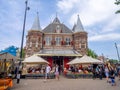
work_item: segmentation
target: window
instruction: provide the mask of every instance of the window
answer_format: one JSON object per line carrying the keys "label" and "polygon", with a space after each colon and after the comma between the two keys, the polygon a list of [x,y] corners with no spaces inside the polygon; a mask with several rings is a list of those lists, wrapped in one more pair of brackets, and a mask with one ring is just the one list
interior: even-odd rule
{"label": "window", "polygon": [[61,45],[61,38],[60,37],[56,37],[56,45]]}
{"label": "window", "polygon": [[36,47],[38,47],[38,42],[36,42]]}
{"label": "window", "polygon": [[80,48],[86,48],[86,44],[84,43],[80,44],[79,43]]}
{"label": "window", "polygon": [[56,28],[57,33],[60,33],[60,29],[61,30],[59,25],[57,25]]}
{"label": "window", "polygon": [[46,44],[47,45],[51,45],[51,42],[52,38],[51,37],[47,37],[45,38]]}
{"label": "window", "polygon": [[32,47],[32,42],[30,42],[30,47]]}
{"label": "window", "polygon": [[71,38],[66,38],[66,45],[70,45],[70,41],[71,43],[70,39]]}

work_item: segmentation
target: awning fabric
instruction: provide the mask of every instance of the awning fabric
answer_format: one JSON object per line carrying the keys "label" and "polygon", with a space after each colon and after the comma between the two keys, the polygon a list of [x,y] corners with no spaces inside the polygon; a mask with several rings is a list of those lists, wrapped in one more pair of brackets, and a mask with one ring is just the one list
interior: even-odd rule
{"label": "awning fabric", "polygon": [[32,55],[32,56],[25,58],[25,61],[24,59],[23,63],[34,64],[47,64],[48,62],[42,58],[36,55]]}
{"label": "awning fabric", "polygon": [[82,56],[84,57],[78,58],[78,57],[74,59],[68,63],[66,64],[102,64],[103,62],[99,60],[93,58],[86,55]]}
{"label": "awning fabric", "polygon": [[38,54],[37,52],[37,55],[42,56],[83,56],[81,54],[74,50],[70,49],[65,49],[67,50],[63,49],[65,50],[59,49],[45,49],[41,50]]}

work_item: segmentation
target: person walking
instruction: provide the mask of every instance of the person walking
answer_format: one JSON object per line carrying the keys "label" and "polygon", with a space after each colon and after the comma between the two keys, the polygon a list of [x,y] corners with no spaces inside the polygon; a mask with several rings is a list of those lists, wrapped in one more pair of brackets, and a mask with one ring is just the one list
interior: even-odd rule
{"label": "person walking", "polygon": [[19,71],[17,74],[16,79],[17,77],[17,84],[19,84],[20,80],[20,76],[21,72]]}
{"label": "person walking", "polygon": [[51,68],[47,63],[45,73],[45,81],[46,81],[48,77],[51,70]]}
{"label": "person walking", "polygon": [[59,80],[59,66],[57,64],[55,67],[55,76],[56,80]]}
{"label": "person walking", "polygon": [[102,80],[102,75],[103,71],[102,73],[102,67],[99,67],[99,79]]}
{"label": "person walking", "polygon": [[116,86],[115,75],[115,69],[112,67],[110,67],[110,74],[111,84],[112,86]]}
{"label": "person walking", "polygon": [[105,70],[105,74],[107,82],[109,82],[109,70],[107,65],[106,64],[105,68],[104,72]]}

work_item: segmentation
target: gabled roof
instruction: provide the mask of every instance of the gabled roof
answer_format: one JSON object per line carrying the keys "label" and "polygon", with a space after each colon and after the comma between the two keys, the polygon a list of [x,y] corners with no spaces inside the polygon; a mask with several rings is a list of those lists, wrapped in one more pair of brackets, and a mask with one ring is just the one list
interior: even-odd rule
{"label": "gabled roof", "polygon": [[58,18],[56,17],[53,21],[52,23],[51,23],[41,31],[45,32],[43,33],[55,33],[56,31],[57,26],[59,26],[61,31],[61,33],[73,33],[68,27],[61,23],[60,22]]}
{"label": "gabled roof", "polygon": [[74,32],[85,32],[83,26],[79,17],[79,14],[78,16],[77,23],[74,29]]}
{"label": "gabled roof", "polygon": [[54,24],[60,24],[60,22],[58,18],[56,17],[53,21]]}
{"label": "gabled roof", "polygon": [[37,15],[32,26],[31,30],[41,30],[39,18],[38,13],[37,14]]}
{"label": "gabled roof", "polygon": [[76,25],[75,23],[72,30],[74,32]]}

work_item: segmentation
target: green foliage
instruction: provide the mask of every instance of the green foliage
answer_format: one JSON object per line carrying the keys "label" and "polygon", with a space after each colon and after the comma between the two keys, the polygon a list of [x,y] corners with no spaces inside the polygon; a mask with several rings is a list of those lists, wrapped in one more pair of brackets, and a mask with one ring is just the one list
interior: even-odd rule
{"label": "green foliage", "polygon": [[26,50],[22,49],[22,58],[25,58],[25,51]]}
{"label": "green foliage", "polygon": [[120,0],[116,0],[115,3],[117,5],[119,5],[120,4]]}
{"label": "green foliage", "polygon": [[118,10],[115,12],[116,14],[120,13],[120,10]]}
{"label": "green foliage", "polygon": [[97,58],[98,55],[92,50],[90,49],[87,50],[87,55],[93,57],[93,58]]}
{"label": "green foliage", "polygon": [[[119,5],[120,5],[120,0],[116,0],[114,4]],[[115,12],[116,14],[120,13],[120,10],[118,10]]]}
{"label": "green foliage", "polygon": [[118,60],[112,59],[110,59],[109,62],[113,64],[118,63]]}
{"label": "green foliage", "polygon": [[[22,49],[22,58],[25,58],[25,51],[26,50]],[[19,49],[17,52],[17,55],[19,58],[21,53]]]}

